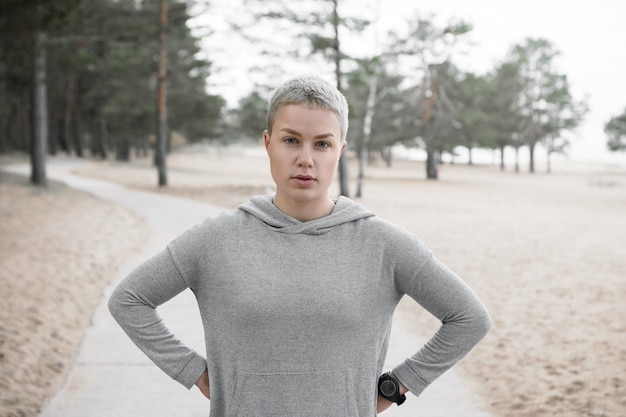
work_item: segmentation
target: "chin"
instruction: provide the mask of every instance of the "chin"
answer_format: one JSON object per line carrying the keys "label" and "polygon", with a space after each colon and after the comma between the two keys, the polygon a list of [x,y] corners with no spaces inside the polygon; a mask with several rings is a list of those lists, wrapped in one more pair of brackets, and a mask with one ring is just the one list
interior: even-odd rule
{"label": "chin", "polygon": [[325,197],[326,195],[315,190],[309,189],[300,189],[298,190],[292,191],[286,194],[288,197],[294,201],[304,203],[318,200]]}

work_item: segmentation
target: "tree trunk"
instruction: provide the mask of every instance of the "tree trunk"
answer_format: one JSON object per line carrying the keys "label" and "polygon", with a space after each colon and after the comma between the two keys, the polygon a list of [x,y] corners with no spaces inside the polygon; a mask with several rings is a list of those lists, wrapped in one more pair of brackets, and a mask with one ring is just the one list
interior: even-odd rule
{"label": "tree trunk", "polygon": [[83,126],[82,109],[80,99],[80,83],[78,80],[76,83],[75,95],[76,99],[74,110],[74,114],[72,126],[72,136],[74,140],[74,146],[77,156],[81,158],[84,156],[83,137]]}
{"label": "tree trunk", "polygon": [[547,153],[547,173],[550,174],[551,172],[551,156],[552,152],[549,147]]}
{"label": "tree trunk", "polygon": [[67,142],[66,129],[66,119],[65,115],[58,117],[57,124],[57,139],[59,150],[64,152],[68,155],[72,154],[71,153],[71,148]]}
{"label": "tree trunk", "polygon": [[106,133],[106,122],[104,117],[95,116],[92,127],[92,155],[96,157],[98,156],[106,160],[108,156],[108,152],[106,143],[105,139]]}
{"label": "tree trunk", "polygon": [[535,173],[535,163],[534,158],[535,148],[536,142],[533,142],[528,145],[529,149],[529,172],[531,173]]}
{"label": "tree trunk", "polygon": [[348,171],[347,150],[344,153],[340,158],[339,163],[339,170],[340,190],[340,194],[344,196],[349,197]]}
{"label": "tree trunk", "polygon": [[108,158],[109,150],[109,144],[107,124],[107,120],[104,116],[100,116],[99,124],[101,137],[101,143],[103,150],[103,156],[106,160]]}
{"label": "tree trunk", "polygon": [[519,147],[515,147],[515,172],[519,173],[520,172],[519,159]]}
{"label": "tree trunk", "polygon": [[432,180],[438,180],[438,172],[436,152],[430,145],[427,148],[427,152],[426,171],[427,179]]}
{"label": "tree trunk", "polygon": [[34,98],[33,102],[34,106],[34,135],[32,136],[31,153],[31,182],[36,185],[46,187],[47,181],[45,161],[47,149],[47,135],[48,131],[47,122],[47,99],[46,76],[46,53],[45,49],[46,37],[46,32],[38,32],[36,36],[34,54]]}
{"label": "tree trunk", "polygon": [[33,123],[34,113],[34,105],[35,95],[32,84],[23,88],[21,96],[18,105],[14,106],[9,116],[10,126],[10,130],[9,139],[11,144],[17,149],[26,152],[32,151],[32,146],[34,135]]}
{"label": "tree trunk", "polygon": [[8,123],[7,123],[5,118],[0,117],[0,154],[3,154],[7,151],[6,146],[4,142],[6,137],[8,136]]}
{"label": "tree trunk", "polygon": [[468,156],[469,160],[468,161],[468,165],[473,165],[473,147],[471,146],[467,146],[468,152]]}
{"label": "tree trunk", "polygon": [[73,133],[72,126],[74,111],[74,100],[75,80],[71,74],[67,84],[66,93],[64,125],[63,134],[64,139],[63,142],[65,146],[67,154],[70,155],[71,153],[71,146]]}
{"label": "tree trunk", "polygon": [[357,179],[357,187],[355,195],[356,198],[361,198],[363,194],[363,184],[365,173],[365,168],[367,155],[367,151],[365,147],[365,144],[361,144],[361,148],[359,154],[359,171]]}
{"label": "tree trunk", "polygon": [[150,144],[148,138],[144,136],[143,138],[138,139],[135,149],[135,154],[136,158],[147,157],[149,153]]}
{"label": "tree trunk", "polygon": [[59,124],[57,122],[57,118],[54,113],[50,114],[49,112],[48,117],[48,123],[49,127],[48,134],[48,147],[47,154],[52,156],[56,155],[58,148],[58,128]]}
{"label": "tree trunk", "polygon": [[156,159],[158,174],[158,185],[162,187],[167,185],[166,157],[167,147],[167,117],[166,94],[166,65],[167,61],[166,40],[167,12],[167,7],[166,0],[161,0],[160,7],[160,47],[158,77],[158,118],[156,152]]}
{"label": "tree trunk", "polygon": [[116,160],[126,162],[130,160],[130,140],[126,139],[118,139],[116,142],[116,146],[115,150]]}
{"label": "tree trunk", "polygon": [[392,164],[392,155],[391,148],[389,147],[384,147],[380,149],[381,156],[387,168],[390,168]]}
{"label": "tree trunk", "polygon": [[[339,30],[338,0],[333,0],[333,26],[334,30],[335,68],[336,84],[339,91],[342,91],[342,83],[341,60],[342,58],[340,45]],[[340,158],[338,170],[340,185],[340,194],[349,198],[348,166],[347,155],[348,154],[347,149]]]}
{"label": "tree trunk", "polygon": [[374,74],[370,76],[369,83],[369,92],[366,107],[366,111],[364,116],[362,141],[359,162],[359,172],[357,189],[356,193],[356,197],[362,197],[363,190],[362,190],[365,173],[365,168],[369,152],[369,143],[371,135],[371,129],[375,108],[378,77]]}
{"label": "tree trunk", "polygon": [[[6,153],[6,148],[5,141],[8,136],[9,128],[8,129],[9,124],[6,115],[2,115],[6,113],[1,111],[0,118],[0,154]],[[7,88],[6,90],[7,83],[5,79],[0,79],[0,97],[7,97]]]}
{"label": "tree trunk", "polygon": [[500,170],[503,171],[505,170],[504,154],[505,150],[505,146],[501,146],[500,149]]}

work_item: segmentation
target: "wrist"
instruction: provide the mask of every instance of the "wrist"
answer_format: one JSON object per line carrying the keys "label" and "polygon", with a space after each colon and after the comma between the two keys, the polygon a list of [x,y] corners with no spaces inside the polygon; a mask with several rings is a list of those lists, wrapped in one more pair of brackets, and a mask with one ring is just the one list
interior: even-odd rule
{"label": "wrist", "polygon": [[409,392],[409,389],[401,383],[392,371],[390,371],[389,373],[398,383],[401,396],[402,395],[404,395]]}
{"label": "wrist", "polygon": [[383,373],[379,378],[378,383],[378,395],[388,401],[393,402],[399,405],[403,404],[406,399],[405,392],[408,392],[408,389],[401,384],[395,377],[391,372]]}

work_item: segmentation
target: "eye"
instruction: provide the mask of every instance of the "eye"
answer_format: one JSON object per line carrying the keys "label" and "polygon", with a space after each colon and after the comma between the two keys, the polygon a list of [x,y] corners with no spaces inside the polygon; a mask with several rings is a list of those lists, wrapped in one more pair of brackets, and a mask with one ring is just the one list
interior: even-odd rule
{"label": "eye", "polygon": [[289,144],[297,144],[298,142],[296,138],[292,137],[286,137],[283,139],[284,143]]}
{"label": "eye", "polygon": [[331,147],[331,143],[327,141],[320,141],[319,143],[318,141],[316,145],[321,148],[327,148]]}

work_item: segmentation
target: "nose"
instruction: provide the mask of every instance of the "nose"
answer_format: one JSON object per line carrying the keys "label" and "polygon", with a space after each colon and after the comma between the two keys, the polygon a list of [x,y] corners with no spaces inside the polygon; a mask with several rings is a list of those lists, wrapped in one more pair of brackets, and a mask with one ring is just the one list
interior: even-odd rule
{"label": "nose", "polygon": [[300,167],[309,167],[309,168],[313,166],[313,159],[311,150],[308,149],[308,147],[303,147],[299,153],[297,157],[297,166]]}

